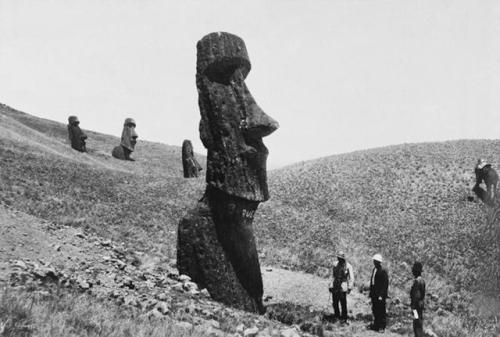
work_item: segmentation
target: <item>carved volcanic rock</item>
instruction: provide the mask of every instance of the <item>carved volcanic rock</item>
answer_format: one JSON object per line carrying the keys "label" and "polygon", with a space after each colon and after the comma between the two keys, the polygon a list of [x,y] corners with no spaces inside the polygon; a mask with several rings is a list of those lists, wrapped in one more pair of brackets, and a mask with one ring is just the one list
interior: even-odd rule
{"label": "carved volcanic rock", "polygon": [[196,208],[189,212],[187,216],[181,220],[178,229],[178,239],[177,266],[180,274],[185,274],[190,276],[193,281],[197,283],[200,288],[207,288],[212,298],[233,307],[253,312],[258,312],[258,308],[255,302],[247,293],[238,279],[232,265],[225,252],[218,240],[214,222],[210,210],[205,200],[199,202]]}
{"label": "carved volcanic rock", "polygon": [[202,287],[206,287],[214,299],[241,309],[263,313],[265,310],[262,303],[263,287],[256,245],[252,225],[254,214],[260,202],[269,198],[266,174],[266,163],[268,152],[261,139],[278,128],[278,123],[266,114],[256,103],[244,81],[251,68],[245,45],[242,39],[229,33],[211,33],[197,43],[197,67],[196,82],[198,90],[201,119],[200,124],[200,137],[207,150],[207,187],[204,197],[196,209],[180,222],[178,233],[177,262],[179,271],[188,275]]}
{"label": "carved volcanic rock", "polygon": [[199,171],[203,170],[200,164],[199,164],[194,156],[193,147],[191,141],[187,140],[184,140],[182,146],[182,158],[183,170],[184,178],[198,177]]}
{"label": "carved volcanic rock", "polygon": [[112,151],[112,156],[118,159],[134,161],[129,155],[134,151],[138,136],[135,130],[136,126],[134,119],[130,118],[126,118],[124,123],[124,127],[123,127],[120,146],[115,147]]}
{"label": "carved volcanic rock", "polygon": [[68,119],[68,129],[69,139],[71,143],[71,147],[76,150],[82,152],[86,152],[86,143],[87,135],[80,129],[79,124],[79,119],[75,116],[70,116]]}

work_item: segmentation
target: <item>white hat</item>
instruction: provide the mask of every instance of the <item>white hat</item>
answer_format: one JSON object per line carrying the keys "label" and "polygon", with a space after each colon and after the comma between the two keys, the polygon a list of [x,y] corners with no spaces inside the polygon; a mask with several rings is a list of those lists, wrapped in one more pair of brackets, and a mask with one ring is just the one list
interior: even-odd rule
{"label": "white hat", "polygon": [[375,261],[382,262],[383,262],[383,260],[382,255],[377,253],[377,254],[374,255],[372,259]]}

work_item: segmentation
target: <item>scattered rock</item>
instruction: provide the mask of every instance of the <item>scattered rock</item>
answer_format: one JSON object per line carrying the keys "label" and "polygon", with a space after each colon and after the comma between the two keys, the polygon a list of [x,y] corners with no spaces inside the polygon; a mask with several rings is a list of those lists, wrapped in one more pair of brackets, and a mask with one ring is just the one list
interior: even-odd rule
{"label": "scattered rock", "polygon": [[177,328],[184,331],[189,332],[193,330],[193,325],[191,323],[182,321],[183,322],[177,322],[173,325]]}
{"label": "scattered rock", "polygon": [[165,293],[160,293],[157,297],[158,300],[163,301],[167,301],[165,300],[169,299],[168,295]]}
{"label": "scattered rock", "polygon": [[27,266],[25,262],[21,260],[19,260],[14,263],[14,267],[18,267],[24,270],[28,269],[27,268]]}
{"label": "scattered rock", "polygon": [[188,276],[184,274],[183,274],[179,276],[178,279],[181,282],[187,282],[191,281],[191,278]]}
{"label": "scattered rock", "polygon": [[151,310],[147,313],[147,317],[149,317],[162,318],[163,316],[164,315],[160,312],[159,312],[156,308]]}
{"label": "scattered rock", "polygon": [[243,336],[246,337],[255,337],[259,331],[260,330],[256,327],[251,327],[253,328],[249,328],[245,330],[244,331]]}
{"label": "scattered rock", "polygon": [[285,329],[280,331],[280,336],[283,337],[301,337],[298,331],[294,328],[288,328],[290,329]]}
{"label": "scattered rock", "polygon": [[243,334],[245,326],[244,324],[239,324],[236,328],[236,332],[240,334]]}
{"label": "scattered rock", "polygon": [[169,308],[167,303],[165,302],[159,302],[156,307],[156,309],[160,312],[165,315],[169,312]]}
{"label": "scattered rock", "polygon": [[111,246],[111,242],[112,244],[111,240],[107,239],[109,240],[105,240],[101,242],[101,245],[104,246],[109,246],[107,247]]}
{"label": "scattered rock", "polygon": [[429,328],[424,328],[424,335],[427,337],[439,337]]}
{"label": "scattered rock", "polygon": [[207,289],[205,288],[200,291],[200,295],[206,297],[210,297],[210,295]]}

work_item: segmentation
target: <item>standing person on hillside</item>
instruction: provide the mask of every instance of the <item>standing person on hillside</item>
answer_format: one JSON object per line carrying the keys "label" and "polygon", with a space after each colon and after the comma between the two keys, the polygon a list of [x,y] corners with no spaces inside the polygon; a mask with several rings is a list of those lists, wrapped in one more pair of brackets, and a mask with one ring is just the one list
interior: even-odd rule
{"label": "standing person on hillside", "polygon": [[412,268],[412,273],[415,278],[412,287],[410,291],[411,305],[413,316],[413,328],[415,337],[424,337],[423,326],[423,313],[424,307],[425,289],[426,287],[424,279],[421,276],[423,268],[422,263],[418,262],[415,262]]}
{"label": "standing person on hillside", "polygon": [[[347,306],[346,295],[351,292],[354,284],[354,275],[352,266],[346,262],[344,253],[340,251],[337,255],[337,260],[334,264],[333,269],[333,281],[330,290],[332,294],[333,307],[336,319],[340,319],[342,324],[348,324],[347,319]],[[339,310],[339,301],[341,306],[342,311]]]}
{"label": "standing person on hillside", "polygon": [[374,321],[369,328],[372,330],[377,331],[382,333],[385,332],[386,324],[386,300],[388,296],[388,290],[389,280],[387,271],[382,266],[383,260],[381,254],[376,254],[373,256],[374,270],[373,268],[370,284],[370,295],[372,306],[372,310]]}

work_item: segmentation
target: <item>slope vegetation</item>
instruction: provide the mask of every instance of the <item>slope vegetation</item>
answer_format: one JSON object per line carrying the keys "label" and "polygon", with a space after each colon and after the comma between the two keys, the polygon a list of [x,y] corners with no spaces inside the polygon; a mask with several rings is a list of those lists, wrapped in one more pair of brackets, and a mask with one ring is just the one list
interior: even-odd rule
{"label": "slope vegetation", "polygon": [[[484,157],[495,166],[499,165],[500,140],[463,141],[401,145],[339,155],[293,165],[268,173],[272,199],[260,206],[254,222],[262,264],[276,266],[329,276],[329,268],[337,250],[344,250],[355,268],[359,290],[364,291],[371,269],[371,255],[379,251],[386,257],[391,276],[391,297],[406,300],[411,280],[410,266],[416,259],[424,262],[429,291],[431,318],[449,335],[480,336],[486,325],[489,332],[500,328],[495,321],[499,312],[500,270],[499,226],[488,223],[491,209],[476,201],[468,201],[474,181],[472,169],[477,157]],[[167,264],[175,257],[177,224],[186,211],[202,196],[205,178],[182,179],[181,148],[139,140],[134,163],[116,160],[110,156],[111,149],[119,143],[119,138],[89,131],[88,153],[82,154],[70,148],[65,124],[35,117],[0,104],[0,202],[9,208],[64,227],[73,227],[102,239],[110,239],[138,252],[146,252],[158,265]],[[442,309],[458,314],[461,318],[438,314]],[[453,322],[443,323],[443,317],[455,317]],[[203,167],[205,158],[198,156]]]}
{"label": "slope vegetation", "polygon": [[[111,157],[111,149],[119,143],[119,138],[85,130],[89,137],[87,144],[90,153],[81,154],[69,146],[66,125],[29,115],[0,104],[0,157],[2,161],[0,175],[0,201],[20,211],[61,224],[92,230],[102,236],[131,244],[136,249],[146,250],[168,258],[175,257],[176,224],[185,211],[199,196],[203,183],[203,178],[186,180],[182,178],[181,152],[179,147],[144,141],[139,141],[135,155],[136,162],[121,161]],[[150,240],[153,234],[156,240]],[[200,158],[203,166],[204,159]]]}

